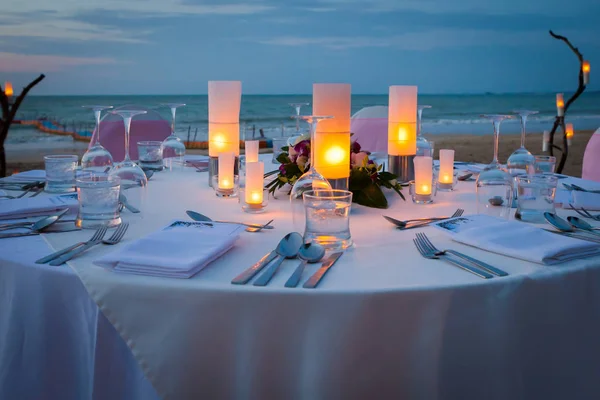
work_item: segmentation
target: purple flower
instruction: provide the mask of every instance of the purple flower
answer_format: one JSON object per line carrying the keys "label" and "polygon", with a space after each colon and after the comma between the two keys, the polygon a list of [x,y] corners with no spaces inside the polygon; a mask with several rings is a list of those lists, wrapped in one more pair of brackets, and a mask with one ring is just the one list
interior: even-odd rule
{"label": "purple flower", "polygon": [[294,149],[297,154],[298,157],[302,156],[306,156],[306,157],[310,156],[310,142],[309,140],[305,140],[300,142],[294,146]]}
{"label": "purple flower", "polygon": [[286,175],[286,169],[284,164],[282,164],[279,166],[279,170],[280,174],[285,175]]}
{"label": "purple flower", "polygon": [[361,145],[357,142],[356,141],[351,144],[351,152],[354,153],[359,153],[361,150]]}

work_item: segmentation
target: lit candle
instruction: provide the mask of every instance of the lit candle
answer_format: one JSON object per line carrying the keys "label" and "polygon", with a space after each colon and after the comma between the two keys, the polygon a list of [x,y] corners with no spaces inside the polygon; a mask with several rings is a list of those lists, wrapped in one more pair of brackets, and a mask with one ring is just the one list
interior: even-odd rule
{"label": "lit candle", "polygon": [[246,163],[258,162],[259,158],[258,159],[259,151],[259,141],[255,140],[251,140],[253,141],[245,141],[245,157]]}
{"label": "lit candle", "polygon": [[251,208],[257,208],[261,207],[263,202],[264,168],[264,162],[251,162],[246,164],[246,173],[245,196],[245,203]]}
{"label": "lit candle", "polygon": [[584,85],[588,85],[589,81],[590,68],[590,64],[589,61],[583,61],[582,66],[583,77],[583,81]]}
{"label": "lit candle", "polygon": [[563,94],[561,93],[557,93],[556,96],[556,102],[557,112],[557,116],[561,117],[564,116],[564,103]]}
{"label": "lit candle", "polygon": [[317,126],[317,133],[315,137],[314,162],[314,168],[328,180],[349,178],[350,172],[350,136],[351,114],[351,84],[313,84],[313,115],[331,116],[335,118],[321,121]]}
{"label": "lit candle", "polygon": [[13,95],[13,88],[11,82],[7,82],[9,81],[5,82],[5,88],[4,92],[7,98],[10,100],[10,99]]}
{"label": "lit candle", "polygon": [[234,189],[234,168],[235,154],[232,152],[225,152],[219,154],[218,159],[218,185],[219,189]]}
{"label": "lit candle", "polygon": [[572,123],[567,123],[566,126],[566,130],[565,135],[566,133],[567,142],[569,146],[572,145],[572,140],[574,136],[574,132],[573,125]]}
{"label": "lit candle", "polygon": [[419,156],[414,158],[415,180],[415,193],[418,195],[430,195],[432,192],[432,186],[433,175],[432,166],[433,162],[432,157],[423,157]]}
{"label": "lit candle", "polygon": [[543,133],[543,142],[542,151],[545,152],[549,150],[550,136],[550,132],[547,130],[546,129]]}
{"label": "lit candle", "polygon": [[389,91],[388,132],[388,154],[394,156],[406,156],[415,155],[417,150],[416,143],[417,93],[417,86],[390,86]]}
{"label": "lit candle", "polygon": [[438,181],[443,184],[453,184],[454,168],[454,159],[455,151],[447,149],[441,149],[439,152],[440,167]]}
{"label": "lit candle", "polygon": [[233,152],[237,157],[239,154],[239,119],[241,99],[241,81],[208,81],[208,88],[209,151],[209,157],[218,157],[221,152]]}

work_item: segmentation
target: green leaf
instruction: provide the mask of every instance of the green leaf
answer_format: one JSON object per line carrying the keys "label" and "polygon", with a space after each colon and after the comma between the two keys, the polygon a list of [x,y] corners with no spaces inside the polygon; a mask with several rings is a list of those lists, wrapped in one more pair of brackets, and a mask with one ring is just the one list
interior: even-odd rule
{"label": "green leaf", "polygon": [[350,171],[349,190],[351,191],[355,191],[361,190],[367,186],[372,183],[369,173],[365,169],[355,168]]}
{"label": "green leaf", "polygon": [[380,187],[375,184],[371,182],[370,184],[365,186],[361,190],[353,191],[353,202],[369,207],[384,209],[388,207],[388,202]]}

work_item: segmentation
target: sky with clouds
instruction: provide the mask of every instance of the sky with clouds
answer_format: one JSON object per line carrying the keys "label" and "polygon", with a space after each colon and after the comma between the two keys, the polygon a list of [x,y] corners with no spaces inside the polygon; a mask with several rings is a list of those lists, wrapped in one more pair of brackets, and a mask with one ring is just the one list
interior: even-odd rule
{"label": "sky with clouds", "polygon": [[353,93],[385,93],[391,84],[417,84],[421,93],[538,92],[572,90],[576,82],[578,62],[566,45],[549,37],[548,28],[569,37],[593,65],[589,90],[600,90],[600,2],[592,0],[281,0],[0,0],[0,81],[10,80],[20,87],[42,72],[48,76],[35,90],[35,94],[206,94],[208,80],[242,80],[244,93],[259,94],[310,93],[312,82],[347,82],[353,84]]}

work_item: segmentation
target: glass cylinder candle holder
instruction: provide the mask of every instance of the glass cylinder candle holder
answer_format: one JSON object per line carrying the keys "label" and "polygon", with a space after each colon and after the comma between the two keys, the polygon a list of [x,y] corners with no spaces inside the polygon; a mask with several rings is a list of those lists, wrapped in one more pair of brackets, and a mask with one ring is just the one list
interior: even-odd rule
{"label": "glass cylinder candle holder", "polygon": [[451,191],[454,189],[456,180],[457,180],[456,172],[454,169],[454,150],[444,149],[440,149],[439,154],[439,164],[438,171],[437,188],[442,191]]}
{"label": "glass cylinder candle holder", "polygon": [[258,162],[259,160],[259,141],[257,140],[248,140],[244,142],[245,150],[245,162],[249,163],[252,162]]}
{"label": "glass cylinder candle holder", "polygon": [[249,162],[246,166],[246,182],[244,191],[240,198],[240,202],[242,203],[242,207],[244,211],[253,213],[262,212],[266,204],[267,195],[265,197],[264,180],[264,162]]}
{"label": "glass cylinder candle holder", "polygon": [[[216,196],[219,197],[229,198],[230,197],[237,197],[239,193],[239,176],[234,174],[232,178],[221,180],[219,179],[219,175],[214,175],[212,178],[212,186],[215,191]],[[219,186],[220,183],[223,186]]]}
{"label": "glass cylinder candle holder", "polygon": [[432,159],[431,157],[415,157],[414,160],[415,180],[411,184],[411,196],[414,203],[421,204],[427,204],[432,203],[435,189]]}
{"label": "glass cylinder candle holder", "polygon": [[247,188],[240,189],[239,198],[240,203],[244,212],[257,214],[265,212],[268,204],[268,189],[263,188],[259,190],[250,190],[246,187]]}

